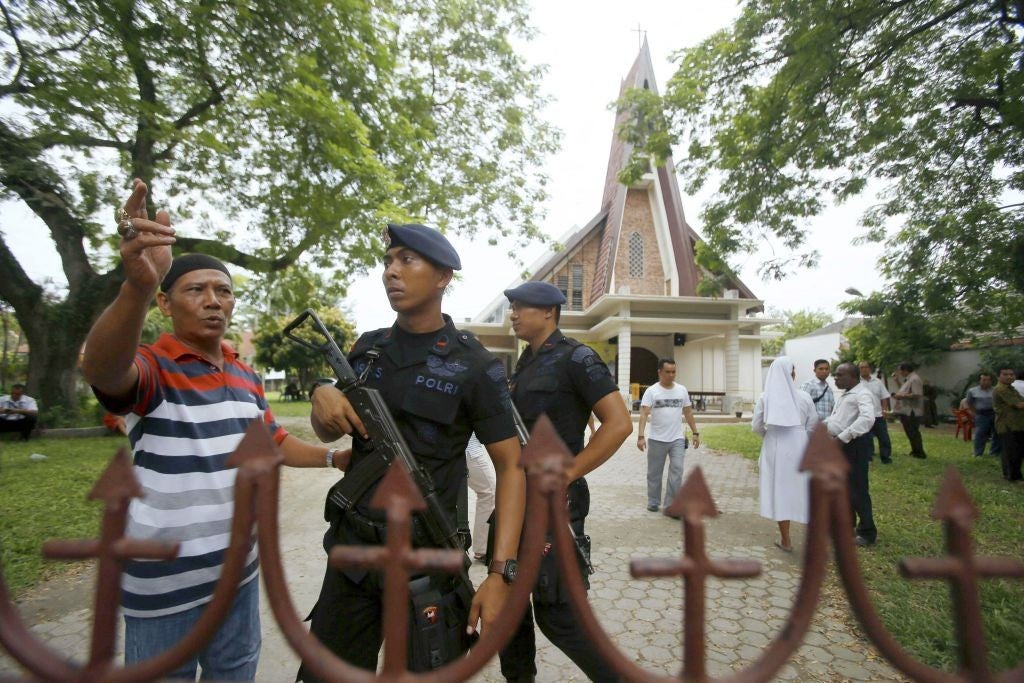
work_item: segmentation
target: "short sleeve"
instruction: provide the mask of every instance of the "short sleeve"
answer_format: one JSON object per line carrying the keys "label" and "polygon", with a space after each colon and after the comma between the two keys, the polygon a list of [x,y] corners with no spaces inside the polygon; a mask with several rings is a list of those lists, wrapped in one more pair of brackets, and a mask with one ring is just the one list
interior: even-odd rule
{"label": "short sleeve", "polygon": [[138,380],[133,399],[126,401],[119,400],[106,395],[95,387],[91,387],[99,403],[108,411],[114,414],[123,416],[130,412],[139,415],[146,415],[152,406],[156,405],[161,394],[158,373],[159,364],[154,354],[145,346],[140,346],[136,352],[134,363],[138,371]]}
{"label": "short sleeve", "polygon": [[573,350],[567,368],[569,376],[576,391],[591,409],[603,397],[618,390],[607,367],[594,350],[585,345],[580,345]]}
{"label": "short sleeve", "polygon": [[508,388],[507,378],[504,367],[500,360],[492,357],[473,384],[467,399],[467,407],[472,428],[480,442],[485,445],[517,436],[514,419],[511,409],[511,399]]}
{"label": "short sleeve", "polygon": [[267,427],[274,441],[277,445],[281,444],[289,434],[284,428],[277,423],[266,399],[265,394],[262,388],[262,384],[257,376],[255,385],[258,405],[263,412],[263,422]]}
{"label": "short sleeve", "polygon": [[653,403],[654,401],[653,396],[652,387],[648,387],[644,392],[641,401],[640,405],[643,407],[653,407]]}

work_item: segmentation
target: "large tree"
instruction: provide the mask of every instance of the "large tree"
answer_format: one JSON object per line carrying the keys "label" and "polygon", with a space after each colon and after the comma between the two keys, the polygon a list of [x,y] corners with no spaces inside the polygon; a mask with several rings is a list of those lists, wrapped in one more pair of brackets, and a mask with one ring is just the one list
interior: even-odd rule
{"label": "large tree", "polygon": [[[646,170],[648,153],[663,160],[675,144],[685,148],[679,168],[691,192],[711,181],[719,185],[702,216],[709,244],[702,257],[727,260],[768,240],[784,247],[787,256],[763,263],[764,275],[781,277],[795,265],[812,265],[816,255],[805,248],[806,222],[829,205],[870,190],[879,200],[863,217],[864,239],[888,241],[881,269],[888,285],[883,295],[892,310],[914,308],[938,316],[962,335],[1011,330],[1024,322],[1024,4],[1019,0],[748,0],[733,25],[675,56],[680,64],[661,98],[643,90],[629,93],[622,104],[636,108],[637,115],[623,134],[641,146],[630,170],[633,176]],[[843,242],[855,236],[836,234]]]}
{"label": "large tree", "polygon": [[383,0],[39,0],[26,3],[0,2],[4,25],[0,37],[0,191],[4,199],[25,203],[51,234],[69,284],[56,300],[30,278],[0,235],[0,297],[12,305],[30,346],[29,390],[47,405],[70,405],[78,352],[88,328],[123,280],[112,250],[113,217],[134,175],[151,183],[153,202],[171,208],[181,249],[211,253],[260,275],[273,275],[293,266],[328,268],[348,279],[379,255],[384,221],[420,219],[457,232],[513,235],[523,240],[540,237],[535,220],[545,180],[534,172],[556,139],[540,117],[539,69],[523,63],[512,42],[530,33],[521,0],[409,0],[400,3]]}

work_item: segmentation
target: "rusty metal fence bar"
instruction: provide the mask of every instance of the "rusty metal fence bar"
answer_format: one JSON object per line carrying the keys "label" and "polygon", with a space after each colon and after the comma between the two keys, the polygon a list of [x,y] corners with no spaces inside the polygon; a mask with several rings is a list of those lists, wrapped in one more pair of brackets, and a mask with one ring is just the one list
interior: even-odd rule
{"label": "rusty metal fence bar", "polygon": [[113,661],[121,560],[128,558],[168,559],[177,552],[176,544],[141,542],[124,536],[128,503],[140,493],[127,452],[119,451],[88,496],[104,502],[100,539],[48,541],[43,554],[54,559],[97,558],[99,566],[89,659],[79,666],[42,645],[21,620],[0,574],[0,643],[35,679],[69,681],[148,681],[170,671],[199,651],[225,616],[237,590],[246,555],[256,537],[259,543],[262,575],[272,612],[290,646],[313,672],[326,680],[357,683],[375,681],[428,683],[466,680],[480,671],[510,639],[523,614],[539,572],[543,548],[550,534],[580,628],[597,644],[609,667],[626,680],[750,683],[770,680],[802,644],[820,597],[832,541],[838,571],[854,613],[868,637],[888,661],[912,680],[945,683],[1024,683],[1024,664],[998,675],[989,669],[978,590],[980,579],[1003,577],[1024,578],[1024,562],[1009,558],[977,557],[972,552],[971,527],[978,514],[954,469],[946,473],[931,516],[944,522],[947,555],[936,558],[906,558],[899,569],[907,579],[936,579],[950,582],[960,662],[959,673],[942,672],[913,658],[890,635],[874,609],[857,562],[847,484],[848,463],[822,426],[812,437],[801,467],[810,473],[810,516],[800,584],[787,620],[758,659],[727,678],[711,679],[706,672],[705,585],[708,576],[728,579],[760,575],[760,564],[746,559],[712,559],[706,554],[704,518],[717,516],[717,509],[699,467],[689,476],[667,512],[682,518],[684,552],[676,558],[636,558],[629,565],[633,578],[681,577],[683,584],[683,662],[678,678],[645,671],[624,654],[603,628],[591,608],[576,564],[565,505],[565,469],[572,457],[546,418],[540,419],[522,456],[528,477],[526,517],[520,551],[520,573],[496,625],[484,632],[467,656],[430,673],[410,673],[406,667],[408,577],[412,571],[453,572],[461,570],[461,560],[456,552],[411,548],[411,516],[424,502],[402,468],[391,468],[371,504],[387,513],[388,531],[385,547],[335,547],[327,560],[334,567],[356,566],[380,570],[385,580],[384,622],[385,650],[381,672],[363,671],[339,659],[308,632],[290,597],[279,545],[278,513],[281,457],[262,424],[253,424],[228,462],[238,468],[231,540],[214,594],[193,630],[175,646],[154,659],[123,668]]}

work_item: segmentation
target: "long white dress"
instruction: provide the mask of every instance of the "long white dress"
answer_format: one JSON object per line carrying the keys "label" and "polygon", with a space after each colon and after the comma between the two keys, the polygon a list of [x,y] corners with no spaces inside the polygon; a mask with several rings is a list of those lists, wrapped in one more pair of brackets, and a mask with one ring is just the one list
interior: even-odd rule
{"label": "long white dress", "polygon": [[760,516],[777,521],[788,520],[807,524],[809,506],[808,473],[798,471],[810,436],[819,421],[813,401],[806,392],[796,391],[803,424],[790,427],[766,425],[764,421],[763,399],[758,400],[752,417],[752,430],[764,438],[759,460],[760,480]]}

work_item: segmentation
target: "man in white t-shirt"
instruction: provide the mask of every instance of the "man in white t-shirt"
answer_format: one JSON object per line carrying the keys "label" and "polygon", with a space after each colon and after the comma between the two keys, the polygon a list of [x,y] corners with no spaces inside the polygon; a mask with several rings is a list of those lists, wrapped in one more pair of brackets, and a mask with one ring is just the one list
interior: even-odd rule
{"label": "man in white t-shirt", "polygon": [[[676,364],[672,359],[660,359],[658,369],[659,382],[647,388],[641,400],[641,412],[639,424],[638,449],[647,451],[648,464],[647,483],[648,511],[656,512],[662,504],[661,492],[665,460],[667,455],[669,462],[668,482],[663,505],[669,505],[678,491],[681,481],[686,443],[681,417],[685,418],[692,432],[695,448],[699,447],[700,441],[693,415],[689,395],[685,387],[675,382]],[[650,420],[650,440],[645,440],[645,427]]]}
{"label": "man in white t-shirt", "polygon": [[860,386],[870,394],[874,410],[875,420],[870,433],[872,437],[872,460],[874,452],[874,439],[878,440],[880,459],[883,464],[892,464],[892,449],[885,414],[890,411],[890,394],[882,381],[873,375],[874,368],[870,362],[866,361],[859,362]]}

